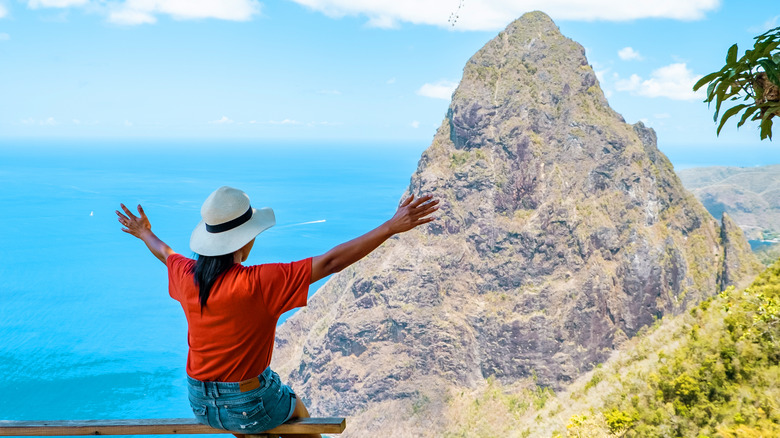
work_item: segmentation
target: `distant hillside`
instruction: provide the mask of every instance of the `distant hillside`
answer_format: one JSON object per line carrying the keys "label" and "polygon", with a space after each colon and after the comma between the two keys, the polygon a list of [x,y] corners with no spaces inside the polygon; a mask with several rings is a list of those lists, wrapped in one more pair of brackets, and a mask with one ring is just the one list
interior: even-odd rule
{"label": "distant hillside", "polygon": [[745,232],[754,248],[759,241],[780,241],[780,164],[748,168],[736,167],[709,167],[685,169],[677,172],[684,186],[695,195],[715,218],[720,218],[723,212],[727,212]]}

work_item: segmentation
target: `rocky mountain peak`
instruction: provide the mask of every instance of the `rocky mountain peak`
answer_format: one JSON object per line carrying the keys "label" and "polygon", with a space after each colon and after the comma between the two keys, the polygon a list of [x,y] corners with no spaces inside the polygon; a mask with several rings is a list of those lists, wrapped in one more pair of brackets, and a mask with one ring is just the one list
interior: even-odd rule
{"label": "rocky mountain peak", "polygon": [[[682,186],[667,158],[657,149],[655,132],[640,123],[628,125],[608,105],[580,45],[562,36],[548,16],[534,11],[512,23],[469,60],[448,111],[429,148],[423,153],[406,194],[432,193],[443,201],[437,222],[392,239],[362,261],[336,275],[311,298],[309,304],[279,328],[273,365],[319,414],[350,416],[349,436],[384,435],[436,436],[445,427],[448,393],[481,386],[490,378],[512,385],[526,382],[559,388],[606,358],[621,342],[666,313],[677,313],[720,289],[724,256],[720,226]],[[749,275],[751,268],[733,268],[734,275]]]}

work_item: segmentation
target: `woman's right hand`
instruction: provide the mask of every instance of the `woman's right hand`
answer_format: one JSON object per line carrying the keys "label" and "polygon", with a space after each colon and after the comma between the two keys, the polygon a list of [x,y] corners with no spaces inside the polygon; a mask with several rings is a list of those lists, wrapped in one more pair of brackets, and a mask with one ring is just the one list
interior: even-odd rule
{"label": "woman's right hand", "polygon": [[151,230],[151,224],[143,209],[139,204],[137,208],[139,216],[135,216],[124,204],[120,204],[124,214],[117,209],[116,212],[119,222],[125,227],[121,230],[142,240],[155,257],[165,264],[169,256],[176,253],[170,247],[159,239]]}
{"label": "woman's right hand", "polygon": [[122,231],[132,235],[143,240],[142,233],[151,230],[151,224],[140,204],[137,206],[139,217],[135,216],[124,204],[120,204],[124,214],[117,210],[116,213],[118,217],[118,221],[123,225]]}
{"label": "woman's right hand", "polygon": [[393,217],[387,223],[392,234],[402,233],[410,230],[418,226],[435,220],[435,218],[430,216],[433,213],[438,210],[439,199],[433,199],[433,195],[427,195],[416,199],[413,194],[401,203]]}

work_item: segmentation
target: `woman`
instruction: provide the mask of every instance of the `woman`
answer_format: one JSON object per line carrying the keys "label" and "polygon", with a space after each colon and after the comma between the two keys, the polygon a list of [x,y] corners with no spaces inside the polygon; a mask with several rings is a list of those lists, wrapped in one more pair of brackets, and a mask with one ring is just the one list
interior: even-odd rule
{"label": "woman", "polygon": [[277,426],[292,418],[309,417],[306,407],[289,387],[281,383],[277,374],[269,368],[278,318],[285,311],[306,305],[309,284],[341,270],[364,257],[390,237],[434,220],[431,216],[437,209],[438,201],[429,196],[414,199],[413,195],[403,201],[392,218],[368,233],[333,248],[325,254],[287,264],[268,264],[244,267],[240,264],[247,260],[257,235],[275,224],[274,212],[269,208],[253,209],[245,192],[229,187],[221,187],[208,197],[201,208],[202,220],[191,234],[190,247],[197,255],[197,261],[178,255],[152,232],[150,223],[142,207],[138,205],[138,217],[121,203],[122,212],[116,211],[122,230],[142,240],[153,254],[168,267],[169,294],[180,303],[187,318],[189,350],[187,364],[190,404],[199,422],[242,434],[257,433]]}

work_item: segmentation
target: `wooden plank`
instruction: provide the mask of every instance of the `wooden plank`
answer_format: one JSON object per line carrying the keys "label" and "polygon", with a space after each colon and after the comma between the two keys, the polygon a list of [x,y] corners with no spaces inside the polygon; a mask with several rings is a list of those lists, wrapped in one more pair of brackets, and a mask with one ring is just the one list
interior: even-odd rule
{"label": "wooden plank", "polygon": [[[150,435],[173,434],[221,434],[230,432],[198,423],[194,419],[186,418],[177,419],[142,419],[120,420],[78,420],[56,421],[8,421],[0,420],[0,436],[65,436],[88,435]],[[337,433],[343,432],[346,426],[345,418],[328,417],[324,418],[309,418],[292,420],[273,429],[264,432],[264,434],[276,435],[280,434]]]}
{"label": "wooden plank", "polygon": [[346,427],[346,419],[339,417],[326,417],[322,418],[304,418],[289,421],[275,428],[265,431],[267,434],[302,434],[325,433],[333,433],[338,434],[344,431]]}

